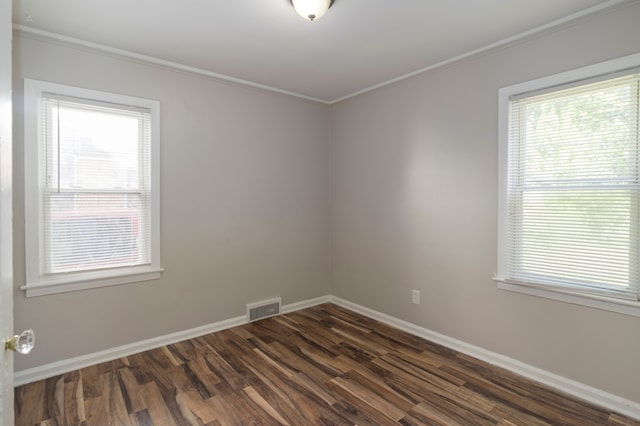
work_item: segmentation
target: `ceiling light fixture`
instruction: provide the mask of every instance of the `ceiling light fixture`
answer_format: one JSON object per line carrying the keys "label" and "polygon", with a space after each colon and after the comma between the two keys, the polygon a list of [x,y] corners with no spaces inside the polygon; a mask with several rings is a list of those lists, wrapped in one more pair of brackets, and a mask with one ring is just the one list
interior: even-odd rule
{"label": "ceiling light fixture", "polygon": [[297,13],[304,18],[311,21],[321,18],[332,5],[335,0],[290,0]]}

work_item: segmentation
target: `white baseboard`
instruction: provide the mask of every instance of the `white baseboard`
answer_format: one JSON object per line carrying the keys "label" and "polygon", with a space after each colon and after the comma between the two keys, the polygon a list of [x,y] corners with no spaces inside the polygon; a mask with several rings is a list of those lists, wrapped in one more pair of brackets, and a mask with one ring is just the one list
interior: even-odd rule
{"label": "white baseboard", "polygon": [[310,307],[325,303],[330,303],[332,296],[327,295],[320,297],[316,298],[307,300],[282,306],[281,311],[284,314],[304,309]]}
{"label": "white baseboard", "polygon": [[[525,377],[555,388],[568,394],[623,415],[640,420],[640,404],[592,387],[529,365],[519,361],[447,336],[334,296],[329,295],[282,306],[281,313],[288,313],[324,303],[330,302],[392,326],[409,333],[508,370]],[[181,341],[248,323],[244,315],[211,324],[114,348],[16,372],[14,376],[14,385],[19,386],[69,372],[92,365],[98,364]]]}
{"label": "white baseboard", "polygon": [[[142,352],[189,339],[224,330],[247,323],[246,315],[233,318],[202,326],[117,347],[36,367],[15,372],[14,377],[14,386],[19,386],[52,377],[82,368]],[[329,302],[330,295],[281,306],[281,313],[287,313],[292,312],[320,304]]]}
{"label": "white baseboard", "polygon": [[392,326],[409,333],[505,369],[527,378],[559,390],[573,396],[609,410],[640,421],[640,403],[629,400],[581,383],[552,373],[485,349],[450,337],[382,313],[334,296],[329,296],[330,302]]}
{"label": "white baseboard", "polygon": [[113,348],[36,367],[15,372],[14,377],[14,385],[19,386],[65,373],[89,366],[113,360],[167,345],[245,324],[247,316],[243,315],[211,324],[190,329]]}

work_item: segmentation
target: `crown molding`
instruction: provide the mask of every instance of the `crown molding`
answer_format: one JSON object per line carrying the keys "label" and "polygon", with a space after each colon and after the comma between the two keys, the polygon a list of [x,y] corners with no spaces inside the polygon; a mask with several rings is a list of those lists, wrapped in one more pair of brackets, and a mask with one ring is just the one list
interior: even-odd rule
{"label": "crown molding", "polygon": [[203,69],[138,53],[88,41],[51,32],[42,30],[27,26],[14,24],[13,27],[14,32],[19,35],[37,39],[71,46],[83,48],[90,51],[132,60],[140,63],[152,65],[171,70],[184,72],[210,78],[216,80],[229,82],[241,85],[315,102],[323,104],[330,104],[330,102],[322,99],[316,98],[293,92],[266,85]]}
{"label": "crown molding", "polygon": [[14,24],[13,29],[17,34],[79,47],[158,66],[173,70],[181,71],[207,77],[220,81],[224,81],[310,101],[326,105],[332,105],[358,96],[411,78],[445,66],[493,51],[504,48],[521,41],[543,35],[550,31],[554,31],[580,20],[588,18],[616,7],[633,4],[636,0],[610,0],[605,2],[498,41],[473,50],[382,82],[332,100],[321,99],[243,79],[142,54],[87,41],[23,25]]}

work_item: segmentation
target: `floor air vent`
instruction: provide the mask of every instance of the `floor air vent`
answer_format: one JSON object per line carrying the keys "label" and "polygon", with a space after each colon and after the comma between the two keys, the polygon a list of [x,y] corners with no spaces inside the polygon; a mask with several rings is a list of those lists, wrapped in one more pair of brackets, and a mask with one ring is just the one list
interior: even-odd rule
{"label": "floor air vent", "polygon": [[281,298],[276,298],[251,304],[247,304],[247,318],[249,322],[276,315],[280,313],[281,302]]}

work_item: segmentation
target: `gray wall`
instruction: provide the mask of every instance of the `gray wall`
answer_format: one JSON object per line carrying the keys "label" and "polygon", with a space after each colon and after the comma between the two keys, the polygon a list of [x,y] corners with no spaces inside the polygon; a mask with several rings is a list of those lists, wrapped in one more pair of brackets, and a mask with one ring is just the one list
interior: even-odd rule
{"label": "gray wall", "polygon": [[[15,329],[33,328],[37,334],[37,344],[31,355],[16,357],[16,371],[243,315],[246,303],[281,295],[285,304],[329,294],[329,186],[330,110],[328,106],[143,64],[18,35],[14,40],[15,178]],[[160,100],[161,104],[161,185],[162,263],[165,271],[161,280],[26,299],[18,287],[24,284],[22,97],[23,78],[37,79]]]}
{"label": "gray wall", "polygon": [[[285,304],[331,293],[365,306],[612,393],[640,402],[639,318],[497,290],[492,278],[496,268],[497,198],[497,90],[504,86],[640,51],[640,3],[636,3],[514,45],[454,64],[329,107],[21,36],[15,39],[14,65],[16,118],[15,177],[15,287],[24,283],[21,115],[22,77],[33,78],[161,100],[162,113],[162,254],[165,271],[162,280],[26,299],[18,289],[15,296],[15,329],[33,327],[38,334],[38,344],[32,355],[16,358],[16,370],[24,369],[242,315],[245,303],[281,295]],[[422,290],[422,305],[410,304],[411,288]]]}
{"label": "gray wall", "polygon": [[[510,46],[450,65],[335,105],[332,111],[333,151],[332,230],[333,294],[365,306],[612,393],[640,402],[640,318],[499,290],[491,279],[496,270],[497,232],[498,88],[640,51],[640,3],[636,3]],[[411,305],[411,288],[422,290],[422,305]]]}

